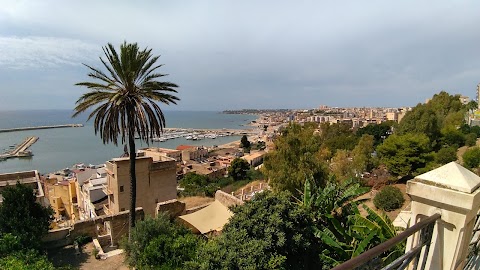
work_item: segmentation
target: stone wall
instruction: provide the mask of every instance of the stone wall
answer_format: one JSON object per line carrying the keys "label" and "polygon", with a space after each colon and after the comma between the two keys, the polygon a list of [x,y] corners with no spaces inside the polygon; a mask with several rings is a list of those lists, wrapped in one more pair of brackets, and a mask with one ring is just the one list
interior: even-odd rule
{"label": "stone wall", "polygon": [[156,213],[155,217],[157,217],[159,212],[164,212],[168,214],[171,219],[173,219],[185,213],[185,207],[186,209],[185,203],[179,201],[175,199],[171,200],[169,200],[164,202],[158,203],[156,209]]}
{"label": "stone wall", "polygon": [[[49,231],[49,233],[43,238],[44,246],[47,248],[52,248],[64,246],[72,244],[77,237],[82,236],[89,236],[93,238],[98,238],[100,234],[102,238],[106,233],[98,230],[99,228],[103,228],[105,222],[110,222],[112,242],[113,245],[117,245],[119,241],[123,236],[128,234],[129,228],[129,211],[123,211],[118,214],[101,216],[93,219],[78,221],[71,227],[62,229]],[[144,220],[144,213],[142,208],[136,208],[136,220]]]}
{"label": "stone wall", "polygon": [[225,206],[228,207],[232,206],[243,205],[244,203],[243,201],[230,194],[224,192],[220,190],[217,190],[215,194],[215,200],[219,201],[221,203]]}

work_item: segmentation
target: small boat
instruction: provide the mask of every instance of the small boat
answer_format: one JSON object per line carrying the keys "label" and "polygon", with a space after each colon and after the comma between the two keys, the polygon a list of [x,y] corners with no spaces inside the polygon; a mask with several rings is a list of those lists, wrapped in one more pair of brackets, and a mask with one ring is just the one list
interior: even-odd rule
{"label": "small boat", "polygon": [[186,136],[185,139],[188,140],[193,140],[193,136]]}
{"label": "small boat", "polygon": [[17,153],[17,156],[20,157],[32,157],[33,155],[33,153],[29,150],[24,150],[26,151],[21,151]]}

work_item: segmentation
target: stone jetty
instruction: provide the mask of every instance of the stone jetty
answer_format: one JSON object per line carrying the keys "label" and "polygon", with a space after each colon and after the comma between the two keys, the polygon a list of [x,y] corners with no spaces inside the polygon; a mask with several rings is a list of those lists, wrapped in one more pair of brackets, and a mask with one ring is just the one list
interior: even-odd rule
{"label": "stone jetty", "polygon": [[21,131],[30,130],[48,129],[59,128],[80,127],[83,127],[83,124],[65,124],[61,125],[52,125],[42,126],[28,127],[12,128],[4,129],[0,129],[0,133],[9,132]]}

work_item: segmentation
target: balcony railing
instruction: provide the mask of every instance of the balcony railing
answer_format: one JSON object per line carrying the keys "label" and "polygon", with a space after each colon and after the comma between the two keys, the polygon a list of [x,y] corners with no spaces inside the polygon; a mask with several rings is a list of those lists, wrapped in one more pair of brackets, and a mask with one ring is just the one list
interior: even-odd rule
{"label": "balcony railing", "polygon": [[112,192],[107,185],[103,184],[102,185],[102,191],[107,195],[111,195],[113,194],[113,190]]}
{"label": "balcony railing", "polygon": [[105,213],[105,214],[109,215],[112,214],[112,213],[106,204],[103,205],[103,209]]}
{"label": "balcony railing", "polygon": [[[398,235],[352,259],[347,261],[342,264],[335,267],[331,270],[349,270],[353,269],[360,270],[372,270],[383,269],[387,270],[394,269],[406,269],[413,261],[413,269],[425,269],[426,264],[433,232],[436,222],[441,216],[437,213],[419,222]],[[383,267],[382,260],[380,256],[401,242],[419,231],[419,241],[418,245],[407,252],[388,265]]]}

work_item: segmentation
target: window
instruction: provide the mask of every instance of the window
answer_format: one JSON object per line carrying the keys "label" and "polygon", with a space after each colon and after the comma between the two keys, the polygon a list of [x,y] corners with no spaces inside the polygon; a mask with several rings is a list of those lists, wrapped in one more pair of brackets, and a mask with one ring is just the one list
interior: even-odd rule
{"label": "window", "polygon": [[125,211],[125,208],[121,208],[120,212],[121,211]]}
{"label": "window", "polygon": [[124,185],[120,186],[120,192],[124,192],[124,186],[122,186]]}

